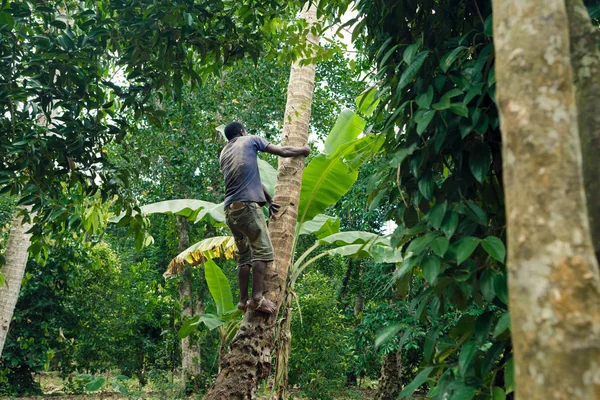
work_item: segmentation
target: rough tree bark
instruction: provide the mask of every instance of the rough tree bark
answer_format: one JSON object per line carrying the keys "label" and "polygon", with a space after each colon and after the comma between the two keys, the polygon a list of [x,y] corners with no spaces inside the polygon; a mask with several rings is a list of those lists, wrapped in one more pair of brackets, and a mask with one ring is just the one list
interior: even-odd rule
{"label": "rough tree bark", "polygon": [[578,119],[570,57],[568,20],[564,0],[494,0],[494,40],[496,52],[497,98],[501,116],[505,189],[506,197],[510,307],[515,366],[516,399],[533,400],[564,399],[575,400],[600,398],[600,310],[599,273],[591,239],[583,182],[581,146],[579,140]]}
{"label": "rough tree bark", "polygon": [[600,41],[600,31],[592,24],[586,8],[581,0],[566,0],[567,13],[569,22],[570,51],[575,89],[575,96],[578,113],[579,134],[581,141],[583,161],[583,173],[592,238],[596,254],[597,260],[600,260],[600,102],[598,98],[600,94],[600,53],[597,46]]}
{"label": "rough tree bark", "polygon": [[[30,245],[31,234],[27,233],[33,225],[29,222],[24,222],[18,214],[24,208],[18,208],[13,219],[6,247],[6,251],[5,255],[6,263],[0,271],[5,276],[5,282],[4,286],[0,287],[0,356],[1,356],[20,291],[21,285],[25,270],[28,258],[28,249]],[[27,213],[31,213],[31,207],[25,207]]]}
{"label": "rough tree bark", "polygon": [[[198,375],[201,371],[200,356],[200,350],[198,345],[193,339],[192,335],[181,339],[182,363],[182,382],[184,387]],[[182,310],[181,311],[183,317],[188,318],[194,316],[194,304],[192,292],[192,276],[190,266],[183,269],[179,276],[178,288]],[[186,218],[181,216],[177,216],[178,244],[178,251],[181,252],[188,248],[190,244],[189,237],[189,224]]]}
{"label": "rough tree bark", "polygon": [[402,375],[401,349],[391,352],[384,356],[377,392],[375,398],[377,400],[396,400],[402,388],[401,373]]}
{"label": "rough tree bark", "polygon": [[287,388],[288,386],[288,379],[289,357],[291,349],[291,341],[292,337],[291,330],[291,326],[293,306],[293,289],[288,288],[285,293],[283,304],[283,309],[281,317],[278,322],[277,337],[277,352],[276,369],[274,387],[275,394],[272,398],[279,400],[284,400],[288,398]]}
{"label": "rough tree bark", "polygon": [[[277,312],[270,316],[257,312],[249,311],[245,316],[237,334],[230,344],[230,353],[222,359],[220,374],[206,396],[206,400],[249,399],[253,397],[259,382],[267,378],[271,369],[271,353],[274,343],[274,328],[277,316]],[[304,161],[302,157],[280,159],[274,201],[282,206],[277,219],[270,223],[270,233],[275,253],[275,261],[269,264],[266,272],[265,297],[274,302],[279,310],[285,290],[289,267],[292,257],[293,234],[295,229]],[[282,139],[282,145],[303,146],[307,144],[315,71],[314,64],[302,65],[298,62],[292,65],[288,89]],[[314,5],[309,9],[303,11],[301,17],[313,24],[316,20],[316,10]],[[307,40],[315,46],[318,42],[318,38],[309,33]]]}

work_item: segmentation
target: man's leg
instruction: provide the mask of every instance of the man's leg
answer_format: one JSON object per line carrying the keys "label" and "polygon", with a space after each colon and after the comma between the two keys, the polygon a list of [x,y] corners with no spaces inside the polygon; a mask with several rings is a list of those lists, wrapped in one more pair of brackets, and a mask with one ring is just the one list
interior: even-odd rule
{"label": "man's leg", "polygon": [[263,293],[265,273],[267,265],[267,262],[259,260],[255,260],[252,264],[253,274],[252,278],[253,282],[252,291],[252,298],[248,306],[250,309],[272,314],[275,310],[275,304],[263,297]]}
{"label": "man's leg", "polygon": [[240,291],[240,300],[238,304],[237,308],[244,312],[246,312],[247,307],[247,303],[249,299],[248,292],[249,279],[250,271],[250,265],[248,264],[238,266],[238,279]]}

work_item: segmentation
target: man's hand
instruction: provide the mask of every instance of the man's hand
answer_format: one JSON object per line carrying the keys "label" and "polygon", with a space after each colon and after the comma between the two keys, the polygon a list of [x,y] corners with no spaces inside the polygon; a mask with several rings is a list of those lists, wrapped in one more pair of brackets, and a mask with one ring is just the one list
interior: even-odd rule
{"label": "man's hand", "polygon": [[303,156],[308,157],[311,152],[311,150],[309,146],[303,146],[302,149],[304,152]]}
{"label": "man's hand", "polygon": [[278,213],[281,206],[279,204],[270,202],[268,208],[269,219],[271,220],[275,219],[276,214]]}

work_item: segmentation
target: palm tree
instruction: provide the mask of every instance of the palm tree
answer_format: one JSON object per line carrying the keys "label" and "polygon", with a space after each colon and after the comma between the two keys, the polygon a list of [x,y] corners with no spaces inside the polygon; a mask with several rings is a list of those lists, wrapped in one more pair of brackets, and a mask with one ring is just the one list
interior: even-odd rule
{"label": "palm tree", "polygon": [[[247,312],[236,336],[230,344],[230,353],[223,358],[220,372],[215,383],[207,394],[206,399],[250,399],[259,382],[267,378],[271,369],[271,351],[274,346],[274,328],[277,317],[277,311],[269,316],[259,312]],[[274,302],[279,310],[286,287],[286,281],[292,257],[293,238],[297,220],[304,160],[300,158],[281,158],[279,163],[274,202],[281,205],[278,218],[270,224],[269,230],[275,252],[275,261],[269,264],[265,279],[265,297]],[[302,59],[292,65],[289,83],[283,130],[282,145],[304,146],[307,142],[315,74],[315,66],[312,62],[303,66]],[[309,28],[317,21],[316,12],[316,4],[309,8],[305,8],[300,16],[308,22]],[[316,46],[319,39],[308,30],[306,38],[309,45]]]}

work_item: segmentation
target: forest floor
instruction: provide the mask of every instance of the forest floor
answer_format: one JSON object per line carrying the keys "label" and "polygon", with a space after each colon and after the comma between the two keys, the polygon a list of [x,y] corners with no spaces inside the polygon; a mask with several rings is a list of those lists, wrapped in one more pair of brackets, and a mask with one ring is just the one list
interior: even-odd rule
{"label": "forest floor", "polygon": [[[150,383],[140,389],[138,384],[133,385],[129,384],[128,390],[129,394],[123,394],[115,390],[108,384],[102,388],[102,391],[92,393],[78,394],[74,394],[75,386],[60,378],[57,373],[50,372],[41,374],[35,377],[42,389],[43,395],[15,397],[11,396],[6,397],[0,396],[1,400],[11,400],[15,399],[24,400],[46,400],[50,399],[65,400],[125,400],[129,399],[160,400],[191,399],[201,399],[200,395],[187,397],[181,394],[179,383],[175,381],[164,383],[159,385]],[[353,388],[344,390],[336,400],[366,400],[374,398],[376,390],[372,388],[364,389]],[[299,393],[292,391],[289,400],[310,400],[308,397],[304,397]],[[267,394],[258,398],[261,400],[267,400],[271,397]]]}

